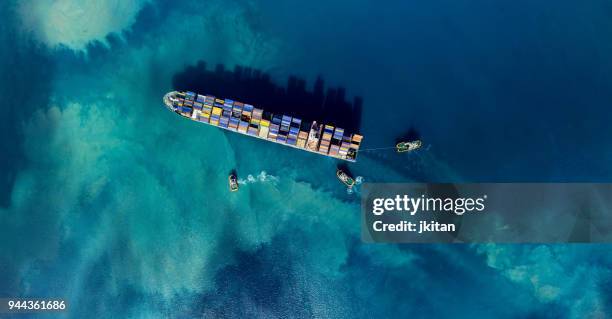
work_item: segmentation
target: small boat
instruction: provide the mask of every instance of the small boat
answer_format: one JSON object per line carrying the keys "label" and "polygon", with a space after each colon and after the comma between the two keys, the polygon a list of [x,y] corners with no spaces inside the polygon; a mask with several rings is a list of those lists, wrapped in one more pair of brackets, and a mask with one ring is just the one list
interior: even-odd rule
{"label": "small boat", "polygon": [[396,148],[397,152],[405,152],[412,151],[418,149],[422,146],[422,142],[419,140],[414,140],[416,141],[408,142],[403,142],[397,143]]}
{"label": "small boat", "polygon": [[239,187],[236,175],[232,173],[233,174],[230,174],[228,178],[229,186],[230,191],[233,192],[237,191]]}
{"label": "small boat", "polygon": [[347,173],[340,169],[338,169],[337,172],[337,176],[340,181],[350,188],[355,185],[355,180],[347,174]]}

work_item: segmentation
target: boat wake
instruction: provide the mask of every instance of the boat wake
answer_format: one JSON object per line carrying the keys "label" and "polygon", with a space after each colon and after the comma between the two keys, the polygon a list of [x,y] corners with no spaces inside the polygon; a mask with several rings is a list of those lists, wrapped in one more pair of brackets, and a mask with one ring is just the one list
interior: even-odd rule
{"label": "boat wake", "polygon": [[355,179],[355,185],[352,187],[347,187],[347,194],[351,195],[354,194],[359,194],[359,190],[357,186],[362,184],[363,182],[363,177],[361,176],[357,176]]}
{"label": "boat wake", "polygon": [[363,183],[363,177],[361,176],[357,176],[355,179],[355,185],[359,185]]}
{"label": "boat wake", "polygon": [[262,171],[257,175],[255,176],[251,174],[247,175],[246,179],[241,179],[243,178],[238,179],[238,183],[241,185],[251,184],[258,183],[270,183],[275,184],[278,182],[279,178],[275,176],[267,174],[267,172],[266,171]]}

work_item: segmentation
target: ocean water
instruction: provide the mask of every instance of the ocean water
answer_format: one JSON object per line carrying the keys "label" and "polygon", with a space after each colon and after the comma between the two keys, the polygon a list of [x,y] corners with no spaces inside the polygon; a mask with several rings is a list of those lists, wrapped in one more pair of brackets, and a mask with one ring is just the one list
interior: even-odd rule
{"label": "ocean water", "polygon": [[[230,70],[239,65],[264,71],[281,87],[290,75],[304,79],[309,89],[319,75],[329,87],[343,86],[348,98],[362,97],[361,130],[365,149],[393,145],[394,139],[412,129],[425,141],[424,149],[402,157],[391,152],[365,153],[349,169],[366,182],[417,181],[612,181],[612,129],[609,124],[612,90],[612,4],[605,0],[540,2],[528,1],[389,1],[383,5],[373,1],[161,1],[116,1],[98,2],[63,0],[59,1],[5,1],[0,4],[0,91],[2,95],[0,178],[0,296],[57,296],[70,300],[69,318],[181,318],[392,317],[607,318],[612,310],[610,246],[604,245],[371,245],[360,243],[359,190],[349,195],[334,178],[335,160],[231,134],[174,116],[161,106],[161,96],[173,88],[173,78],[204,60],[210,69],[220,63]],[[240,192],[228,196],[226,178],[231,169],[236,169],[242,181]]]}

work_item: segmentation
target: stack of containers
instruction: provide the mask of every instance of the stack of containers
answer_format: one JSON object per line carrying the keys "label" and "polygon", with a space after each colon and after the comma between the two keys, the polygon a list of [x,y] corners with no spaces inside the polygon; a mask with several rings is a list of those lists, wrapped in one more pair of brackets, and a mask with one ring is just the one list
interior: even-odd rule
{"label": "stack of containers", "polygon": [[252,114],[253,106],[249,104],[244,104],[240,122],[239,121],[239,126],[238,131],[244,134],[246,134],[248,129]]}
{"label": "stack of containers", "polygon": [[324,128],[323,134],[321,138],[321,142],[319,148],[319,153],[326,154],[328,154],[330,146],[330,143],[334,129],[334,127],[330,125],[325,125]]}
{"label": "stack of containers", "polygon": [[219,126],[224,128],[228,128],[229,124],[229,120],[231,116],[232,111],[232,107],[233,101],[229,99],[225,99],[221,109],[223,109],[220,121]]}
{"label": "stack of containers", "polygon": [[347,157],[349,159],[355,159],[356,155],[361,143],[363,136],[357,134],[353,134],[351,140],[351,145],[348,152]]}
{"label": "stack of containers", "polygon": [[230,121],[229,128],[233,130],[238,130],[238,128],[242,112],[243,106],[244,104],[240,102],[234,102],[232,111],[232,115],[230,119]]}
{"label": "stack of containers", "polygon": [[213,106],[212,111],[210,122],[211,125],[217,126],[219,125],[219,121],[222,111],[221,107],[220,107],[216,105],[220,105],[217,103],[218,99],[216,100],[215,101],[215,106]]}
{"label": "stack of containers", "polygon": [[177,95],[177,99],[178,98],[173,104],[175,106],[181,107],[183,105],[184,99],[184,95]]}
{"label": "stack of containers", "polygon": [[205,102],[205,97],[201,95],[198,95],[195,103],[194,104],[194,109],[199,110],[197,111],[202,111],[204,100]]}
{"label": "stack of containers", "polygon": [[262,116],[262,118],[260,122],[259,137],[262,138],[266,139],[268,137],[269,129],[270,124],[269,113],[263,113]]}
{"label": "stack of containers", "polygon": [[308,138],[308,132],[304,130],[309,126],[306,126],[303,122],[301,126],[300,124],[300,129],[298,134],[297,145],[297,146],[301,148],[305,148],[306,146],[306,142]]}
{"label": "stack of containers", "polygon": [[[223,104],[224,106],[224,100],[222,99],[215,98],[214,107],[221,109],[216,115],[218,115],[217,121],[219,118],[220,120]],[[218,120],[217,123],[216,125],[218,125]],[[213,111],[215,110],[213,107]],[[214,115],[214,112],[213,113]]]}
{"label": "stack of containers", "polygon": [[299,128],[301,124],[301,119],[295,118],[291,118],[291,123],[289,129],[289,133],[287,139],[287,144],[294,145],[296,145],[299,131]]}
{"label": "stack of containers", "polygon": [[180,113],[185,116],[187,117],[191,117],[193,110],[193,102],[195,98],[195,93],[191,92],[186,92],[186,94],[185,99],[184,99],[182,108],[180,109]]}
{"label": "stack of containers", "polygon": [[346,158],[350,145],[351,139],[349,135],[344,135],[342,139],[342,141],[340,149],[339,154],[341,158]]}
{"label": "stack of containers", "polygon": [[203,122],[208,123],[211,115],[213,103],[214,103],[214,97],[210,96],[206,96],[204,100],[203,106],[202,113],[199,118],[199,120]]}
{"label": "stack of containers", "polygon": [[180,113],[184,116],[189,117],[191,117],[193,111],[191,107],[187,106],[183,106],[181,109]]}
{"label": "stack of containers", "polygon": [[330,151],[329,153],[331,156],[338,157],[342,138],[344,131],[342,128],[336,128],[334,132],[332,137]]}
{"label": "stack of containers", "polygon": [[194,97],[196,99],[193,103],[193,108],[192,119],[199,120],[199,119],[203,105],[202,102],[204,101],[204,97],[200,95],[198,95]]}
{"label": "stack of containers", "polygon": [[182,115],[187,117],[191,117],[193,111],[192,106],[192,102],[190,101],[185,100],[183,105],[181,109],[181,113]]}
{"label": "stack of containers", "polygon": [[270,131],[268,135],[268,139],[276,141],[278,135],[281,122],[281,116],[279,115],[274,115],[273,114],[272,119],[270,126]]}
{"label": "stack of containers", "polygon": [[247,133],[250,135],[257,136],[259,130],[261,119],[261,115],[262,117],[263,110],[261,109],[254,108],[252,113],[252,117]]}
{"label": "stack of containers", "polygon": [[291,121],[291,117],[284,115],[281,118],[281,123],[277,139],[277,141],[285,143],[287,141],[287,137],[289,132],[289,128]]}
{"label": "stack of containers", "polygon": [[[196,120],[198,119],[201,112],[202,106],[203,105],[199,102],[195,100],[192,102],[193,113],[192,111],[191,117],[192,119]],[[194,99],[198,97],[196,96],[194,96]]]}
{"label": "stack of containers", "polygon": [[210,118],[210,113],[206,113],[202,112],[203,113],[200,113],[197,119],[199,121],[204,123],[208,123]]}

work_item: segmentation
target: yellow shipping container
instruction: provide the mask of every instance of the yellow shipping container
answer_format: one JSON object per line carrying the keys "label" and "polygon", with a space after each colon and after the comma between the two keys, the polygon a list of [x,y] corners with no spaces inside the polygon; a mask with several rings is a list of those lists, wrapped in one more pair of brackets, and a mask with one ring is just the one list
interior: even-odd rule
{"label": "yellow shipping container", "polygon": [[262,125],[260,128],[259,133],[259,137],[264,138],[266,138],[268,134],[269,130],[269,128],[268,127],[263,125],[263,122]]}

